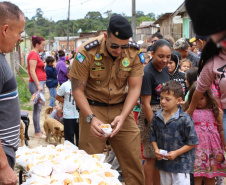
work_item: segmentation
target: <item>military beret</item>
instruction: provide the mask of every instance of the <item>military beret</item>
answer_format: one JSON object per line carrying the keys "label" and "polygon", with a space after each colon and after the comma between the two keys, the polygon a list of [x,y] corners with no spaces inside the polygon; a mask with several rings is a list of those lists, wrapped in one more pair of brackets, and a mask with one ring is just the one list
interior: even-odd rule
{"label": "military beret", "polygon": [[226,16],[226,9],[225,11],[226,5],[226,0],[187,0],[185,1],[186,9],[192,21],[194,28],[195,33],[199,35],[207,36],[221,31],[226,30],[226,21],[222,21]]}
{"label": "military beret", "polygon": [[133,33],[131,26],[128,20],[125,18],[119,15],[115,15],[111,17],[109,22],[109,26],[108,27],[111,33],[116,37],[123,40],[130,39],[128,38],[132,37]]}

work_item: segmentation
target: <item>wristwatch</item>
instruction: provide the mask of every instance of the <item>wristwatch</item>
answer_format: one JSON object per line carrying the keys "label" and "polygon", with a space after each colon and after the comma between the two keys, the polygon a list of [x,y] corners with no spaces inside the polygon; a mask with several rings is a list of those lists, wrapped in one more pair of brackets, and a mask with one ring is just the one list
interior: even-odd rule
{"label": "wristwatch", "polygon": [[93,117],[97,117],[93,114],[89,115],[86,119],[86,121],[90,124],[92,120]]}

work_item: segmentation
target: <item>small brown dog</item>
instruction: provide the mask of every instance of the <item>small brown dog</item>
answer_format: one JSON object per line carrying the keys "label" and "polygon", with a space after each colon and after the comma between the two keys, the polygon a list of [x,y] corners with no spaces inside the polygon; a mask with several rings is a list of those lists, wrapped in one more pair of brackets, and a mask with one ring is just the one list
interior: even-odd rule
{"label": "small brown dog", "polygon": [[47,118],[44,122],[44,128],[46,135],[46,142],[50,142],[50,136],[52,132],[53,137],[57,143],[58,144],[62,143],[61,142],[62,137],[64,137],[64,125],[63,125],[58,121],[52,118]]}
{"label": "small brown dog", "polygon": [[25,145],[24,144],[24,142],[26,139],[24,136],[24,127],[22,121],[21,123],[20,130],[20,134],[21,146]]}
{"label": "small brown dog", "polygon": [[49,116],[52,112],[53,111],[53,107],[47,107],[45,111],[45,115],[44,128],[46,135],[46,142],[50,142],[50,135],[53,135],[54,138],[57,143],[57,144],[61,143],[62,136],[63,138],[64,136],[64,125],[58,121],[54,119],[49,117]]}

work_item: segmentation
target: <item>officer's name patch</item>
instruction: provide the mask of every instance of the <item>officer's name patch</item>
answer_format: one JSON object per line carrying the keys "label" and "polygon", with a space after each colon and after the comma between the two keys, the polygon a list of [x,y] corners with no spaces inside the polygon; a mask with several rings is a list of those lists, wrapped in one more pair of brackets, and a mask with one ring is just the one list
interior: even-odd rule
{"label": "officer's name patch", "polygon": [[97,66],[102,66],[104,64],[100,62],[98,62],[93,63]]}
{"label": "officer's name patch", "polygon": [[102,55],[98,54],[96,54],[94,60],[97,61],[101,61],[103,59]]}
{"label": "officer's name patch", "polygon": [[96,71],[105,70],[105,66],[101,66],[103,67],[92,67],[91,69],[92,71]]}
{"label": "officer's name patch", "polygon": [[79,52],[76,56],[75,59],[81,63],[83,63],[83,61],[84,61],[86,57]]}
{"label": "officer's name patch", "polygon": [[130,67],[125,68],[127,67],[123,68],[125,67],[121,67],[120,70],[125,72],[128,71],[128,72],[131,71],[132,68]]}

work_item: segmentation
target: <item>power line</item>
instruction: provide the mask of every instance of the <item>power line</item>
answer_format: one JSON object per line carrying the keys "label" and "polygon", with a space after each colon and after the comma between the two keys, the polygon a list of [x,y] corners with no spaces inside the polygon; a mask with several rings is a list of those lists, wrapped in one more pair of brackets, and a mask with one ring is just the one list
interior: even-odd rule
{"label": "power line", "polygon": [[112,6],[117,0],[112,0],[112,1],[101,9],[98,11],[101,12],[105,9],[108,8],[108,7],[111,3],[111,8]]}

